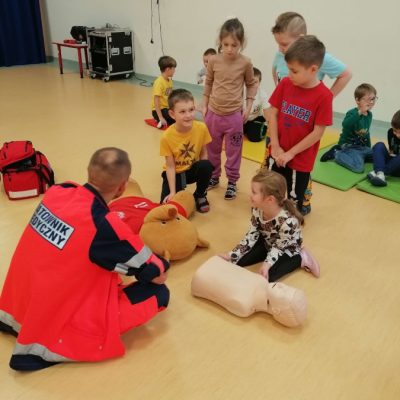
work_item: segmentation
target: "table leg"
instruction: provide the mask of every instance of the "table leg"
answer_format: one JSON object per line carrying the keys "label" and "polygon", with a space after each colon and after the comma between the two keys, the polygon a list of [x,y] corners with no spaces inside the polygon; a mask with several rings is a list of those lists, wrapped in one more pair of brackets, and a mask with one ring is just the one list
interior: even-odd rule
{"label": "table leg", "polygon": [[63,70],[62,53],[61,46],[59,45],[57,45],[58,51],[58,60],[59,64],[60,74],[63,74]]}
{"label": "table leg", "polygon": [[83,70],[82,61],[81,48],[77,48],[78,52],[78,58],[80,73],[81,78],[83,78]]}
{"label": "table leg", "polygon": [[88,51],[86,47],[84,49],[85,59],[86,65],[86,69],[89,69],[88,58]]}

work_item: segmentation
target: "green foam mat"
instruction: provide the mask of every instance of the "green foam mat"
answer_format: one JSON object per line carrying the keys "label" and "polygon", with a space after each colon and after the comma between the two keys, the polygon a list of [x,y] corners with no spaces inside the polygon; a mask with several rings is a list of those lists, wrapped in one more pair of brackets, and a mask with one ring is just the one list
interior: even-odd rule
{"label": "green foam mat", "polygon": [[374,186],[367,180],[362,181],[356,185],[356,188],[360,190],[382,198],[396,202],[400,203],[400,177],[394,177],[386,176],[387,186],[381,187]]}
{"label": "green foam mat", "polygon": [[347,191],[361,181],[365,179],[367,175],[373,168],[372,163],[365,163],[365,171],[362,173],[355,173],[339,165],[335,161],[331,160],[326,162],[321,162],[320,158],[329,148],[324,148],[319,150],[315,163],[314,168],[311,174],[312,180],[325,185],[344,191]]}

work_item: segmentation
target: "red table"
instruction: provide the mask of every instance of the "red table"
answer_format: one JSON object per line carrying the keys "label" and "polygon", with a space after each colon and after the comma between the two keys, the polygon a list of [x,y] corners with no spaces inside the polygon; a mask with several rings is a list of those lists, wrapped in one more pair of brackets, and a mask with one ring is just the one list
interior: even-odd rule
{"label": "red table", "polygon": [[88,45],[86,44],[78,44],[59,42],[53,42],[53,44],[57,45],[58,51],[58,57],[60,72],[60,74],[63,74],[62,50],[62,47],[73,48],[77,49],[78,55],[78,60],[80,71],[80,75],[82,79],[83,77],[83,72],[82,59],[81,50],[84,49],[85,60],[86,64],[86,68],[89,69],[88,62],[88,51],[87,53]]}

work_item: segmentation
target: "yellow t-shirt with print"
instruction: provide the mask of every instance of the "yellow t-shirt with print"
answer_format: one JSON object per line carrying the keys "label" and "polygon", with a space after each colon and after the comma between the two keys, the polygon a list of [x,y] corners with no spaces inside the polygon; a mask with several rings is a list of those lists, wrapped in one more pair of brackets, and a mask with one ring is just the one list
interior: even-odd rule
{"label": "yellow t-shirt with print", "polygon": [[[173,156],[175,163],[176,174],[190,169],[193,163],[199,160],[202,148],[212,140],[208,129],[204,123],[199,121],[193,121],[193,125],[190,131],[183,133],[177,131],[175,124],[171,125],[162,135],[160,143],[160,156]],[[164,164],[164,170],[167,168]]]}
{"label": "yellow t-shirt with print", "polygon": [[152,98],[152,110],[155,110],[154,97],[155,96],[159,96],[160,100],[160,109],[169,108],[168,105],[168,97],[169,95],[172,91],[173,87],[173,83],[172,79],[166,79],[162,76],[160,76],[153,82],[152,93],[153,97]]}

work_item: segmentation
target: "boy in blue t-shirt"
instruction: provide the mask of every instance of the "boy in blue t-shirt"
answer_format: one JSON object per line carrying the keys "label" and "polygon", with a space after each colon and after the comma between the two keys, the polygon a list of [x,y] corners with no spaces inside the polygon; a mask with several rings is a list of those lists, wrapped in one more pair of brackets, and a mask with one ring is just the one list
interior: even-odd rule
{"label": "boy in blue t-shirt", "polygon": [[[285,54],[290,45],[295,42],[298,38],[307,34],[307,29],[305,20],[300,14],[293,12],[285,12],[276,19],[275,25],[271,30],[280,49],[276,54],[273,63],[273,78],[276,85],[284,77],[289,74],[287,65],[285,61]],[[318,72],[318,78],[322,81],[326,74],[330,78],[335,80],[330,89],[334,98],[341,92],[350,80],[352,76],[351,72],[342,61],[338,60],[329,53],[326,52],[321,66]]]}

